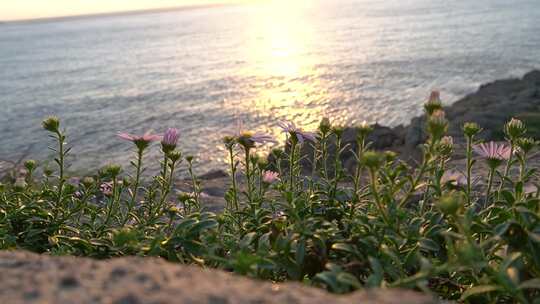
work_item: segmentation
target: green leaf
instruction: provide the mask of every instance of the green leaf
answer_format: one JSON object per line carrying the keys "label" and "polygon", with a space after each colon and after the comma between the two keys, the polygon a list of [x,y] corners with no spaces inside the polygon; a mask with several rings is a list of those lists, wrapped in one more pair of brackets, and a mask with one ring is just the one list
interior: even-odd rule
{"label": "green leaf", "polygon": [[239,244],[240,248],[247,249],[251,244],[257,235],[256,232],[252,232],[247,234],[240,240]]}
{"label": "green leaf", "polygon": [[526,281],[520,284],[518,288],[521,290],[526,289],[540,289],[540,278],[535,278]]}
{"label": "green leaf", "polygon": [[305,240],[301,239],[296,245],[296,248],[295,257],[297,265],[301,266],[304,262],[304,261],[306,246]]}
{"label": "green leaf", "polygon": [[192,232],[197,233],[201,233],[202,231],[217,227],[218,226],[218,222],[214,220],[210,219],[206,220],[204,220],[199,222],[193,226],[190,230]]}
{"label": "green leaf", "polygon": [[369,287],[380,287],[381,284],[383,279],[384,271],[381,264],[378,259],[372,257],[368,257],[373,272],[368,278],[365,284]]}
{"label": "green leaf", "polygon": [[176,230],[177,231],[179,231],[187,229],[196,223],[197,223],[197,220],[195,219],[189,218],[184,220],[179,224],[177,225]]}
{"label": "green leaf", "polygon": [[422,238],[419,242],[419,246],[423,249],[430,251],[438,251],[440,250],[440,246],[436,242],[431,239],[427,238]]}
{"label": "green leaf", "polygon": [[354,248],[352,245],[344,243],[336,243],[332,245],[331,249],[338,251],[342,251],[350,253],[356,253]]}
{"label": "green leaf", "polygon": [[471,288],[465,291],[462,295],[459,301],[463,301],[472,296],[488,293],[502,289],[498,286],[494,285],[480,285]]}
{"label": "green leaf", "polygon": [[356,289],[359,289],[363,287],[356,277],[349,273],[345,272],[342,272],[337,275],[337,281],[343,284],[345,284],[352,287]]}
{"label": "green leaf", "polygon": [[500,236],[504,235],[511,225],[511,224],[515,222],[512,221],[510,221],[500,224],[494,228],[494,234],[498,236]]}
{"label": "green leaf", "polygon": [[332,272],[327,271],[320,273],[318,273],[314,278],[320,281],[326,285],[333,291],[339,290],[338,289],[338,284],[336,278]]}
{"label": "green leaf", "polygon": [[506,190],[504,190],[500,192],[506,202],[510,205],[514,205],[513,204],[515,201],[515,199],[512,193]]}

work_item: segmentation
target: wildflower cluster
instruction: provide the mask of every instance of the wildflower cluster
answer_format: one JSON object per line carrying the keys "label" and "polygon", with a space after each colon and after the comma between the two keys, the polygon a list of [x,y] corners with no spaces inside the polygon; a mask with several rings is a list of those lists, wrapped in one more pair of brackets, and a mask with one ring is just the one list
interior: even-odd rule
{"label": "wildflower cluster", "polygon": [[[226,205],[221,213],[211,213],[206,210],[200,181],[193,172],[193,157],[182,155],[178,150],[179,130],[169,129],[162,135],[145,134],[141,136],[119,133],[120,138],[133,142],[136,154],[129,170],[116,165],[108,165],[95,175],[74,181],[65,175],[65,160],[69,152],[58,118],[48,118],[42,125],[54,138],[57,170],[43,169],[34,161],[25,162],[26,175],[0,187],[0,249],[22,248],[38,252],[89,256],[102,258],[124,255],[160,256],[171,261],[217,268],[274,282],[298,281],[339,293],[365,288],[409,288],[431,293],[445,299],[474,303],[515,302],[532,303],[540,297],[540,191],[529,189],[536,179],[535,168],[528,167],[527,160],[538,144],[535,139],[527,137],[525,123],[513,118],[504,128],[506,142],[480,142],[481,127],[472,122],[462,125],[465,142],[465,169],[452,166],[456,139],[448,136],[448,123],[438,92],[434,92],[425,106],[427,140],[422,146],[422,160],[413,166],[399,159],[393,151],[374,151],[369,140],[373,128],[365,122],[356,127],[356,140],[353,146],[343,145],[344,129],[324,118],[317,130],[309,132],[288,121],[278,124],[288,137],[284,148],[273,150],[267,160],[259,155],[261,145],[276,142],[270,135],[242,130],[224,138],[230,174],[229,188],[225,194]],[[153,142],[161,141],[161,172],[150,180],[144,178],[144,155]],[[190,175],[192,192],[173,195],[175,172],[184,163]],[[340,158],[347,149],[355,156],[354,169],[345,169]],[[483,174],[477,161],[484,161],[488,170]],[[43,179],[33,176],[42,171]],[[312,171],[306,173],[306,163]]]}

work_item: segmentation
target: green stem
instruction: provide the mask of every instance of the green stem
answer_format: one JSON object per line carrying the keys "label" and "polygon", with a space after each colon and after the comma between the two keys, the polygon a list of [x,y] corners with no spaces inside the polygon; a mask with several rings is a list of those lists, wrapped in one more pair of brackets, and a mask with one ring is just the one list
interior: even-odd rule
{"label": "green stem", "polygon": [[103,224],[103,228],[106,228],[109,223],[110,220],[113,215],[116,208],[115,207],[117,187],[117,179],[115,176],[113,179],[113,185],[112,192],[110,200],[110,205],[107,214],[106,218]]}
{"label": "green stem", "polygon": [[338,183],[341,175],[341,162],[340,158],[341,142],[341,137],[337,135],[336,142],[336,153],[334,161],[334,177],[332,191],[332,198],[336,198],[335,197],[337,190]]}
{"label": "green stem", "polygon": [[162,180],[164,186],[166,184],[167,172],[168,162],[168,158],[166,153],[164,153],[163,167],[162,176]]}
{"label": "green stem", "polygon": [[358,147],[357,152],[357,157],[358,157],[356,170],[354,180],[354,201],[357,202],[359,201],[359,198],[358,194],[360,187],[360,179],[362,170],[362,166],[360,160],[364,151],[365,144],[365,140],[363,137],[358,139],[357,144]]}
{"label": "green stem", "polygon": [[193,168],[192,163],[190,160],[188,163],[188,171],[191,178],[192,186],[195,197],[196,206],[199,211],[200,209],[200,190],[194,173],[193,172]]}
{"label": "green stem", "polygon": [[172,162],[171,163],[171,169],[169,173],[169,176],[165,178],[164,182],[165,184],[159,204],[157,206],[155,212],[152,207],[151,214],[151,218],[152,222],[155,218],[159,218],[159,217],[163,211],[163,208],[170,193],[171,185],[173,184],[173,180],[176,163],[174,161]]}
{"label": "green stem", "polygon": [[420,181],[423,177],[427,169],[428,163],[429,163],[427,154],[426,156],[425,154],[423,162],[421,166],[418,174],[414,180],[413,181],[410,188],[406,194],[400,202],[398,206],[401,208],[405,205],[410,197],[414,192]]}
{"label": "green stem", "polygon": [[323,175],[324,179],[328,180],[328,175],[327,160],[328,156],[327,145],[327,137],[325,133],[321,139],[321,156]]}
{"label": "green stem", "polygon": [[64,154],[65,156],[64,147],[64,137],[59,130],[56,134],[58,139],[58,155],[59,177],[59,183],[58,187],[56,204],[54,212],[54,219],[56,220],[59,211],[61,211],[62,198],[63,190],[65,182],[64,169]]}
{"label": "green stem", "polygon": [[137,156],[136,172],[135,181],[132,189],[131,198],[128,204],[128,207],[122,226],[125,226],[129,219],[134,206],[138,191],[140,181],[140,177],[142,168],[143,149],[138,149]]}
{"label": "green stem", "polygon": [[234,155],[233,148],[229,147],[230,164],[231,168],[232,189],[233,191],[233,201],[235,210],[238,211],[239,209],[237,191],[236,171],[236,167],[234,161]]}
{"label": "green stem", "polygon": [[247,195],[248,201],[251,206],[252,203],[252,182],[251,178],[252,178],[251,174],[250,157],[250,148],[246,147],[245,148],[245,167],[246,171],[247,187]]}
{"label": "green stem", "polygon": [[289,178],[290,182],[289,189],[290,192],[294,192],[294,182],[295,184],[294,177],[295,158],[296,148],[296,141],[291,138],[291,147],[289,163]]}
{"label": "green stem", "polygon": [[495,173],[495,167],[491,167],[490,170],[488,180],[488,186],[486,191],[486,195],[485,199],[486,203],[486,205],[489,199],[489,195],[490,197],[493,182],[493,178]]}
{"label": "green stem", "polygon": [[519,174],[519,178],[520,182],[523,182],[525,177],[526,169],[526,162],[527,156],[524,152],[523,154],[519,159],[520,163]]}
{"label": "green stem", "polygon": [[382,217],[385,224],[389,225],[389,219],[384,208],[383,208],[378,192],[377,182],[377,178],[375,170],[371,169],[370,171],[371,183],[371,191],[375,201],[378,210]]}
{"label": "green stem", "polygon": [[257,202],[258,202],[258,207],[260,207],[261,203],[262,203],[264,194],[263,187],[262,173],[262,169],[260,168],[259,167],[257,171],[258,181],[258,186],[259,190]]}
{"label": "green stem", "polygon": [[466,192],[467,204],[470,205],[471,199],[471,195],[472,187],[471,183],[472,167],[473,163],[472,154],[472,145],[474,138],[473,136],[467,136],[466,161],[467,162],[466,166],[466,180],[467,178]]}
{"label": "green stem", "polygon": [[512,141],[510,142],[511,146],[510,151],[510,155],[505,167],[504,174],[498,189],[498,193],[497,197],[499,198],[500,197],[500,193],[502,190],[505,183],[506,178],[508,177],[513,159],[514,149],[514,142]]}

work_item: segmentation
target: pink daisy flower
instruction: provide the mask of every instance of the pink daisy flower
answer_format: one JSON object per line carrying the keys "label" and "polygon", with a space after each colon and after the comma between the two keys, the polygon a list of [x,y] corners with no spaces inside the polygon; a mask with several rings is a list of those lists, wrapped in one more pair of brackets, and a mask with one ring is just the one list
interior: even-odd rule
{"label": "pink daisy flower", "polygon": [[113,183],[111,182],[105,182],[100,185],[100,190],[105,196],[109,196],[112,195],[113,185]]}
{"label": "pink daisy flower", "polygon": [[162,136],[158,135],[152,134],[149,132],[147,132],[143,135],[142,136],[130,134],[125,132],[120,132],[116,135],[122,139],[130,141],[134,143],[140,150],[144,150],[151,142],[158,141],[162,139]]}
{"label": "pink daisy flower", "polygon": [[473,146],[473,150],[482,157],[485,158],[489,165],[489,166],[493,168],[499,166],[503,160],[508,160],[511,155],[511,147],[505,144],[501,143],[496,143],[492,141],[488,143],[483,143]]}
{"label": "pink daisy flower", "polygon": [[271,184],[279,180],[279,173],[271,171],[263,171],[262,174],[262,179],[264,183]]}
{"label": "pink daisy flower", "polygon": [[243,125],[241,120],[237,120],[237,128],[235,136],[234,136],[240,144],[244,146],[251,147],[255,146],[255,144],[277,143],[277,141],[270,135],[260,132],[252,132],[243,130]]}
{"label": "pink daisy flower", "polygon": [[506,160],[510,159],[511,147],[504,144],[499,144],[492,141],[491,142],[478,144],[473,147],[474,151],[478,154],[484,158],[489,159]]}
{"label": "pink daisy flower", "polygon": [[283,132],[288,133],[291,137],[296,137],[299,143],[302,144],[305,140],[309,141],[314,142],[318,139],[316,139],[316,134],[313,132],[308,132],[298,127],[292,122],[278,122],[278,125],[282,128]]}

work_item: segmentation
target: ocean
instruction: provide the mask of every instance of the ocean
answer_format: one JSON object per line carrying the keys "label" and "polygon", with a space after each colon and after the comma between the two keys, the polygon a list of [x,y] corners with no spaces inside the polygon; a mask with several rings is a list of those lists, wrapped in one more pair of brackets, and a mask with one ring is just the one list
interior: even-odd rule
{"label": "ocean", "polygon": [[[411,118],[421,113],[422,105],[432,89],[439,89],[446,105],[475,90],[482,83],[508,77],[517,77],[534,68],[540,68],[540,0],[387,0],[294,0],[134,14],[48,20],[0,24],[0,159],[15,160],[22,158],[44,159],[52,153],[46,148],[50,142],[40,125],[42,118],[53,114],[60,117],[68,135],[68,144],[73,147],[70,170],[78,171],[110,163],[128,164],[134,147],[114,136],[119,131],[140,133],[150,130],[161,133],[168,127],[175,127],[181,130],[181,149],[185,155],[195,155],[198,173],[224,167],[225,153],[221,143],[222,136],[235,131],[239,119],[248,130],[268,132],[283,140],[276,122],[289,119],[307,129],[314,129],[324,116],[336,123],[347,125],[365,121],[392,126],[408,123]],[[159,148],[155,144],[146,157],[155,164],[159,156]]]}

